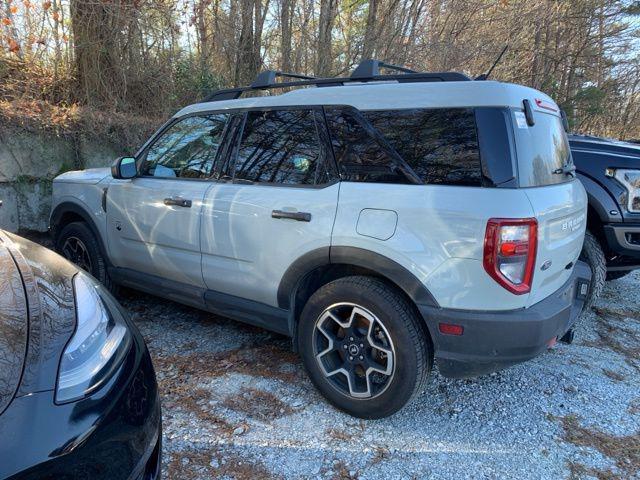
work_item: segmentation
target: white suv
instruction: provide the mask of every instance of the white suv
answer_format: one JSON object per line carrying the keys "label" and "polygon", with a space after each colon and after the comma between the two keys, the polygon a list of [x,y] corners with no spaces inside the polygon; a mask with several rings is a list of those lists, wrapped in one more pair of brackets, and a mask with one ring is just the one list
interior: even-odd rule
{"label": "white suv", "polygon": [[[251,87],[221,91],[177,113],[134,156],[117,159],[112,168],[65,173],[54,181],[51,227],[59,251],[111,287],[121,284],[291,336],[313,382],[332,404],[358,417],[379,418],[396,412],[424,387],[434,360],[444,376],[463,377],[494,371],[538,355],[560,338],[569,341],[589,286],[590,270],[578,260],[585,232],[587,200],[583,186],[574,177],[571,157],[559,107],[543,93],[526,87],[492,81],[473,81],[459,73],[407,73],[380,75],[378,61],[366,61],[349,78],[301,79],[276,83],[277,72],[263,72]],[[238,98],[245,92],[306,86],[280,95]]]}

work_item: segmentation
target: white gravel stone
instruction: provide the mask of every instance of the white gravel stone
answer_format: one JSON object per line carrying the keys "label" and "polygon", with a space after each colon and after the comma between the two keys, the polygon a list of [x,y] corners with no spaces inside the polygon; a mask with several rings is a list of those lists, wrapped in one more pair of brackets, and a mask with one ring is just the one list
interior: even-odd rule
{"label": "white gravel stone", "polygon": [[[636,434],[640,429],[640,359],[623,355],[624,348],[640,348],[640,272],[608,284],[597,306],[603,315],[586,314],[573,345],[559,345],[552,350],[524,364],[471,380],[444,379],[435,369],[425,392],[406,408],[388,419],[362,422],[332,408],[311,385],[298,357],[289,352],[289,339],[143,294],[125,292],[121,302],[135,313],[135,321],[148,343],[158,374],[164,410],[164,478],[179,478],[167,466],[184,452],[198,452],[184,468],[195,468],[198,461],[204,462],[191,478],[211,478],[223,466],[225,475],[232,479],[234,468],[255,469],[257,479],[267,473],[284,478],[328,478],[344,474],[363,479],[427,478],[432,479],[470,478],[543,479],[569,477],[569,462],[620,473],[614,460],[589,447],[580,447],[567,442],[558,417],[575,416],[581,425],[619,436]],[[619,381],[605,374],[605,370],[621,376]],[[611,341],[619,342],[623,349],[611,348]]]}

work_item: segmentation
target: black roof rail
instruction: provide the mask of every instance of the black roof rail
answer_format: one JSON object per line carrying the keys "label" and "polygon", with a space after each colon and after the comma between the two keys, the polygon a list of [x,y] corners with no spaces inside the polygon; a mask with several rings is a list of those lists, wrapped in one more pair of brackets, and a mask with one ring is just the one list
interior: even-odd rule
{"label": "black roof rail", "polygon": [[[399,83],[431,82],[438,81],[446,82],[451,81],[472,81],[469,76],[456,72],[442,72],[428,73],[416,72],[407,68],[369,59],[362,62],[354,71],[350,77],[316,78],[303,75],[270,70],[261,72],[250,86],[218,90],[213,92],[202,101],[206,102],[227,100],[240,98],[243,93],[252,91],[305,86],[313,86],[320,87],[344,85],[348,83],[354,83],[388,81],[395,81]],[[380,67],[403,72],[399,74],[380,75]],[[276,82],[278,77],[293,78],[293,81]]]}
{"label": "black roof rail", "polygon": [[401,66],[389,64],[373,59],[368,59],[362,61],[351,74],[350,78],[355,79],[369,78],[380,75],[380,67],[398,71],[405,73],[419,73],[415,71]]}
{"label": "black roof rail", "polygon": [[308,76],[299,74],[285,73],[280,71],[268,70],[260,73],[252,83],[251,88],[259,89],[262,88],[267,88],[276,83],[276,77],[283,77],[300,79],[309,80],[315,79],[315,77]]}

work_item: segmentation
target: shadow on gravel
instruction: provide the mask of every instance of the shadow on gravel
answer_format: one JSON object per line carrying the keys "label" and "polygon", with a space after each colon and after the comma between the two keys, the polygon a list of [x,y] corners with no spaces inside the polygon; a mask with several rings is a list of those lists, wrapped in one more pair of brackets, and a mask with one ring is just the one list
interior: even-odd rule
{"label": "shadow on gravel", "polygon": [[593,448],[615,462],[619,472],[589,467],[577,462],[570,462],[571,479],[583,478],[587,476],[594,477],[600,480],[622,480],[632,478],[637,478],[640,473],[640,432],[626,436],[615,436],[596,429],[587,428],[580,425],[577,417],[573,416],[566,416],[553,418],[560,423],[564,431],[564,440],[577,446]]}
{"label": "shadow on gravel", "polygon": [[180,452],[180,456],[176,456],[167,464],[167,478],[183,480],[230,478],[237,480],[278,479],[282,478],[271,473],[263,464],[238,455],[231,455],[227,452],[213,451],[204,452],[195,450],[187,450]]}
{"label": "shadow on gravel", "polygon": [[[623,356],[627,364],[640,372],[640,339],[637,328],[640,317],[640,312],[620,310],[616,310],[594,307],[593,310],[598,320],[595,330],[599,338],[594,342],[587,342],[586,345],[613,351]],[[613,376],[605,371],[608,376],[615,379],[620,380],[625,379]],[[635,330],[628,325],[629,322],[634,322]]]}

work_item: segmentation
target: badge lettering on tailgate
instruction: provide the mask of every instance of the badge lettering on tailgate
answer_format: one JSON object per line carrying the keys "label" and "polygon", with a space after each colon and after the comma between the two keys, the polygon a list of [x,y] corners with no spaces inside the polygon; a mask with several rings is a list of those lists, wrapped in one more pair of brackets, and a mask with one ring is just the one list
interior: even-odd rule
{"label": "badge lettering on tailgate", "polygon": [[563,222],[562,226],[562,230],[565,231],[569,230],[569,231],[573,232],[581,228],[581,226],[585,218],[585,214],[581,214],[581,215],[575,218],[567,220],[568,221]]}

